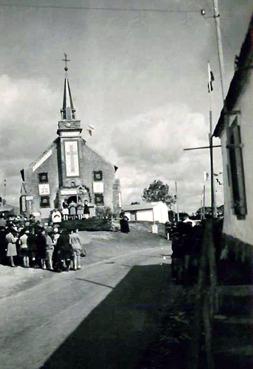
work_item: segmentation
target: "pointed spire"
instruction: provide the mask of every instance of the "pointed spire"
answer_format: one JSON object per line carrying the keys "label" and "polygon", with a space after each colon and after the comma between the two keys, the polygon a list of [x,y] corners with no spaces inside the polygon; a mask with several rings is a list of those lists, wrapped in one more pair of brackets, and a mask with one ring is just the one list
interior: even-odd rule
{"label": "pointed spire", "polygon": [[75,120],[75,111],[72,98],[69,82],[68,77],[68,67],[67,63],[71,60],[67,58],[67,54],[65,52],[63,61],[65,62],[65,68],[64,66],[65,74],[64,87],[63,102],[63,106],[61,110],[62,119],[65,120]]}

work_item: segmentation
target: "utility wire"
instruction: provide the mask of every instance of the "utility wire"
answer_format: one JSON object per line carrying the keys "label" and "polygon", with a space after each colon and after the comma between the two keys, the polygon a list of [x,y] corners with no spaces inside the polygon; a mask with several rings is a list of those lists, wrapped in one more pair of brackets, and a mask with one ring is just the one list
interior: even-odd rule
{"label": "utility wire", "polygon": [[205,3],[207,7],[209,12],[212,13],[213,11],[211,4],[209,4],[209,0],[205,0]]}
{"label": "utility wire", "polygon": [[0,3],[0,7],[6,7],[29,8],[33,8],[50,9],[54,9],[77,10],[83,10],[100,11],[104,11],[127,12],[146,12],[169,13],[199,13],[201,9],[195,10],[182,10],[184,9],[178,10],[168,9],[146,8],[131,8],[109,7],[100,7],[78,6],[72,6],[74,5],[69,6],[53,5],[42,4],[38,5],[30,4],[30,5],[14,3]]}
{"label": "utility wire", "polygon": [[[221,26],[221,31],[223,40],[226,45],[230,50],[230,51],[234,51],[234,49],[229,39],[226,35],[224,31]],[[209,26],[211,25],[210,20],[214,16],[210,16],[206,18],[205,15],[203,18],[207,25]],[[211,12],[212,14],[212,11]],[[224,16],[223,17],[224,19]]]}

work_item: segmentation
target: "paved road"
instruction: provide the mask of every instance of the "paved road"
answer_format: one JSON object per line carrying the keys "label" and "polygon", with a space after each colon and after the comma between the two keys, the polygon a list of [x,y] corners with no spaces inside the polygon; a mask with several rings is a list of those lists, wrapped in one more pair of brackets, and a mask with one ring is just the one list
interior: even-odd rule
{"label": "paved road", "polygon": [[89,255],[85,261],[85,266],[81,271],[57,274],[46,272],[48,277],[43,279],[36,284],[25,288],[10,296],[5,297],[0,300],[0,369],[38,369],[85,319],[95,307],[99,305],[117,286],[121,280],[125,278],[135,265],[157,265],[163,267],[168,261],[165,257],[168,253],[168,245],[167,241],[144,232],[134,233],[128,238],[119,234],[102,238],[97,234],[93,234],[92,242],[87,247]]}

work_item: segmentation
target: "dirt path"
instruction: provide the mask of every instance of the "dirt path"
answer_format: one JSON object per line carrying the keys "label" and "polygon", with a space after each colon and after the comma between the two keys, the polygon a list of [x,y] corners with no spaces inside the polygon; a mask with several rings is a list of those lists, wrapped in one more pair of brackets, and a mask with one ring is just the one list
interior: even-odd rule
{"label": "dirt path", "polygon": [[[103,239],[97,234],[92,235],[93,239],[87,246],[89,256],[85,261],[85,268],[77,272],[73,272],[57,274],[44,271],[38,271],[41,275],[35,273],[35,281],[28,286],[29,282],[18,284],[19,288],[15,293],[0,300],[1,317],[0,324],[0,369],[38,369],[55,350],[59,351],[62,344],[91,314],[94,308],[98,307],[106,299],[117,291],[117,297],[119,289],[122,296],[128,295],[128,291],[122,292],[121,281],[128,280],[135,267],[155,265],[160,276],[155,283],[156,287],[153,289],[154,299],[159,306],[159,279],[168,279],[168,272],[165,268],[167,262],[164,258],[168,245],[166,241],[153,235],[143,233],[134,239],[134,234],[128,238],[124,237],[120,234],[103,235]],[[141,291],[146,289],[150,302],[153,298],[148,292],[151,283],[141,277],[142,273],[138,273],[138,283],[134,280],[134,285],[128,283],[127,288],[133,292],[130,299],[132,304],[136,303]],[[124,331],[125,320],[118,319],[118,326],[122,325],[120,330]],[[55,362],[52,368],[63,368],[66,361],[66,357],[59,367]],[[143,324],[136,328],[141,331],[146,331],[145,318]],[[93,331],[96,332],[98,317],[93,322]],[[78,364],[69,364],[65,367],[76,369]],[[94,368],[93,364],[84,368]],[[108,309],[106,315],[104,319],[108,319]],[[99,326],[97,333],[101,337]],[[132,245],[132,240],[135,240],[135,245]],[[118,296],[115,301],[119,304]],[[105,246],[109,244],[107,252]],[[22,272],[30,273],[26,269]],[[124,301],[121,295],[120,302]],[[46,364],[50,367],[50,361]],[[84,367],[82,362],[80,368]]]}

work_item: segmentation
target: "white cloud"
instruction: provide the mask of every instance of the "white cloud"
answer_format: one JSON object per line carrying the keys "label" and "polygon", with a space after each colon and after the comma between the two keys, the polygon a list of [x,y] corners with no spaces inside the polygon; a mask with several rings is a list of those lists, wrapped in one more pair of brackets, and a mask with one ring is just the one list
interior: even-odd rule
{"label": "white cloud", "polygon": [[[19,195],[20,180],[19,171],[26,165],[41,153],[54,137],[56,129],[56,122],[52,117],[56,116],[55,111],[55,106],[59,104],[56,93],[50,89],[47,81],[40,79],[14,79],[5,74],[0,77],[0,99],[1,103],[0,126],[0,146],[1,168],[2,172],[1,179],[7,178],[7,199],[16,203]],[[0,191],[2,191],[2,183],[0,183]]]}
{"label": "white cloud", "polygon": [[[123,199],[125,203],[140,199],[144,188],[155,179],[160,179],[169,184],[174,193],[174,181],[177,180],[180,193],[180,208],[193,210],[199,206],[203,171],[208,170],[209,160],[207,151],[186,152],[182,150],[187,147],[207,145],[208,124],[200,113],[192,111],[186,104],[169,104],[152,111],[135,116],[131,119],[108,125],[100,125],[95,131],[89,145],[118,166],[123,190]],[[59,116],[57,107],[60,106],[60,90],[58,94],[49,87],[48,81],[40,79],[13,79],[4,74],[0,79],[0,99],[2,103],[0,121],[0,147],[2,178],[7,178],[8,184],[7,192],[9,201],[17,201],[19,195],[20,185],[19,170],[37,157],[55,137],[55,133]]]}
{"label": "white cloud", "polygon": [[[127,203],[141,199],[143,189],[147,186],[155,179],[160,179],[169,184],[173,194],[174,190],[174,182],[178,181],[178,188],[180,192],[180,208],[185,210],[192,211],[200,206],[200,199],[202,188],[203,171],[209,171],[209,155],[208,150],[202,150],[186,152],[182,149],[189,147],[207,146],[208,128],[208,124],[202,115],[196,112],[192,112],[189,107],[183,104],[176,104],[166,106],[117,124],[111,132],[106,141],[108,146],[112,146],[114,150],[113,157],[117,157],[120,169],[119,172],[121,179],[123,191],[123,201]],[[220,165],[219,159],[217,165]]]}

